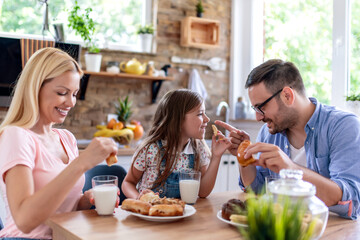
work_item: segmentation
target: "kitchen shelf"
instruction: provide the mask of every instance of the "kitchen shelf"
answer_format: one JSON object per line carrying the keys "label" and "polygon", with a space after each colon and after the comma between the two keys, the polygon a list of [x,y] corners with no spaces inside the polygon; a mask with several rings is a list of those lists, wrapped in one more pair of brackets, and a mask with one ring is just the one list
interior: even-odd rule
{"label": "kitchen shelf", "polygon": [[195,17],[187,17],[182,20],[181,27],[181,37],[180,46],[190,47],[203,48],[207,49],[210,48],[215,48],[219,47],[219,42],[220,22],[215,20],[201,18]]}
{"label": "kitchen shelf", "polygon": [[172,77],[167,76],[165,77],[156,77],[145,75],[139,75],[123,73],[118,73],[98,72],[94,72],[86,71],[85,69],[83,79],[82,77],[79,96],[80,101],[81,100],[85,100],[85,94],[88,82],[90,78],[90,76],[111,77],[115,78],[132,79],[151,81],[152,85],[151,84],[152,98],[151,100],[153,104],[154,102],[155,104],[157,96],[163,81],[172,81],[175,79]]}
{"label": "kitchen shelf", "polygon": [[156,77],[145,75],[141,75],[122,73],[118,73],[100,72],[92,72],[84,70],[84,74],[88,74],[94,76],[112,77],[117,78],[126,78],[137,79],[154,81],[159,80],[167,80],[171,81],[175,79],[172,77]]}

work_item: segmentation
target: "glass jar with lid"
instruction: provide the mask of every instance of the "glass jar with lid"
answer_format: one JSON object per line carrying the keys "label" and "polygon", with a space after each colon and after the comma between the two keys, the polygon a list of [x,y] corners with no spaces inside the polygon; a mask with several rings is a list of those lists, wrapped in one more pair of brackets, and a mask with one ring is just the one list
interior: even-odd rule
{"label": "glass jar with lid", "polygon": [[311,239],[319,239],[323,233],[325,229],[327,222],[329,213],[328,208],[320,199],[315,196],[316,191],[316,187],[312,184],[308,182],[302,180],[303,172],[299,170],[282,169],[280,172],[280,179],[270,182],[268,186],[269,191],[273,196],[276,202],[284,196],[288,196],[291,202],[295,204],[301,202],[305,208],[306,214],[305,212],[303,223],[304,226],[310,226],[314,227],[313,234]]}

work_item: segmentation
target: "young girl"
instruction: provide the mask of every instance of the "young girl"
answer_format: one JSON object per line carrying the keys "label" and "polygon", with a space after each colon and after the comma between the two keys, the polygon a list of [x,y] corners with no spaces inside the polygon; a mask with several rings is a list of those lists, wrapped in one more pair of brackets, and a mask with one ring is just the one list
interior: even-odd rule
{"label": "young girl", "polygon": [[155,114],[153,125],[147,137],[134,155],[132,166],[124,180],[122,186],[122,190],[128,198],[138,198],[149,189],[159,193],[160,197],[169,197],[180,198],[179,185],[179,173],[184,171],[188,172],[197,171],[201,171],[201,180],[199,193],[199,197],[207,197],[211,192],[214,186],[221,157],[227,148],[231,145],[230,141],[218,131],[219,141],[213,135],[212,139],[212,150],[211,154],[206,144],[203,140],[209,119],[205,113],[205,108],[203,100],[198,93],[184,89],[169,91],[161,100]]}

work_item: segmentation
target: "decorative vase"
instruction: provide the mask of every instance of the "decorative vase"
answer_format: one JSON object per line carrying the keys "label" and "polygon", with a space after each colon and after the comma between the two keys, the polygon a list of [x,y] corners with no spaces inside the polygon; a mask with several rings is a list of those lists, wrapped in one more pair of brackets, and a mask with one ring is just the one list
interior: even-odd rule
{"label": "decorative vase", "polygon": [[85,59],[86,69],[87,71],[96,72],[100,72],[100,71],[102,56],[101,54],[87,53],[85,53]]}
{"label": "decorative vase", "polygon": [[139,35],[141,44],[141,48],[143,52],[151,52],[152,48],[152,43],[153,35],[151,34],[141,34]]}
{"label": "decorative vase", "polygon": [[347,110],[355,114],[360,117],[360,101],[346,101],[346,104],[345,105]]}

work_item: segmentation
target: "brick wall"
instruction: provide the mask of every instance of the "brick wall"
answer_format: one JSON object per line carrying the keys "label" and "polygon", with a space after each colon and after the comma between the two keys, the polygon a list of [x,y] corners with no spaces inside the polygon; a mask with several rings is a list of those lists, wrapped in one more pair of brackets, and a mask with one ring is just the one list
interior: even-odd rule
{"label": "brick wall", "polygon": [[[105,65],[107,61],[127,61],[134,57],[143,62],[151,60],[155,62],[156,69],[160,68],[164,65],[170,63],[171,56],[178,56],[186,58],[191,58],[207,60],[213,57],[219,57],[227,60],[227,70],[218,72],[212,71],[205,66],[180,64],[172,64],[173,68],[168,71],[176,79],[173,81],[166,81],[163,83],[157,99],[158,101],[168,90],[182,88],[186,88],[190,71],[194,68],[198,70],[205,85],[209,96],[206,101],[206,106],[207,112],[212,122],[216,119],[224,119],[224,112],[220,118],[215,116],[216,105],[222,100],[228,101],[230,44],[231,0],[224,0],[220,2],[217,0],[203,0],[204,9],[205,11],[203,17],[220,21],[220,47],[215,49],[203,49],[180,47],[180,23],[183,18],[187,16],[195,16],[195,5],[198,0],[158,0],[157,31],[156,41],[157,41],[157,54],[140,54],[117,51],[110,51],[106,50],[102,51],[102,70],[105,70]],[[115,113],[114,103],[118,97],[124,98],[127,94],[133,103],[133,114],[132,118],[138,120],[143,124],[145,131],[149,129],[157,104],[151,104],[151,82],[133,79],[104,78],[92,76],[89,81],[84,101],[78,100],[77,105],[71,112],[62,126],[74,133],[78,139],[91,138],[93,134],[96,130],[95,125],[105,122],[107,114],[111,113]],[[207,138],[211,137],[211,129],[209,125]],[[180,73],[177,67],[181,67],[184,71]],[[84,66],[83,55],[81,60]],[[2,115],[0,111],[0,119]]]}

